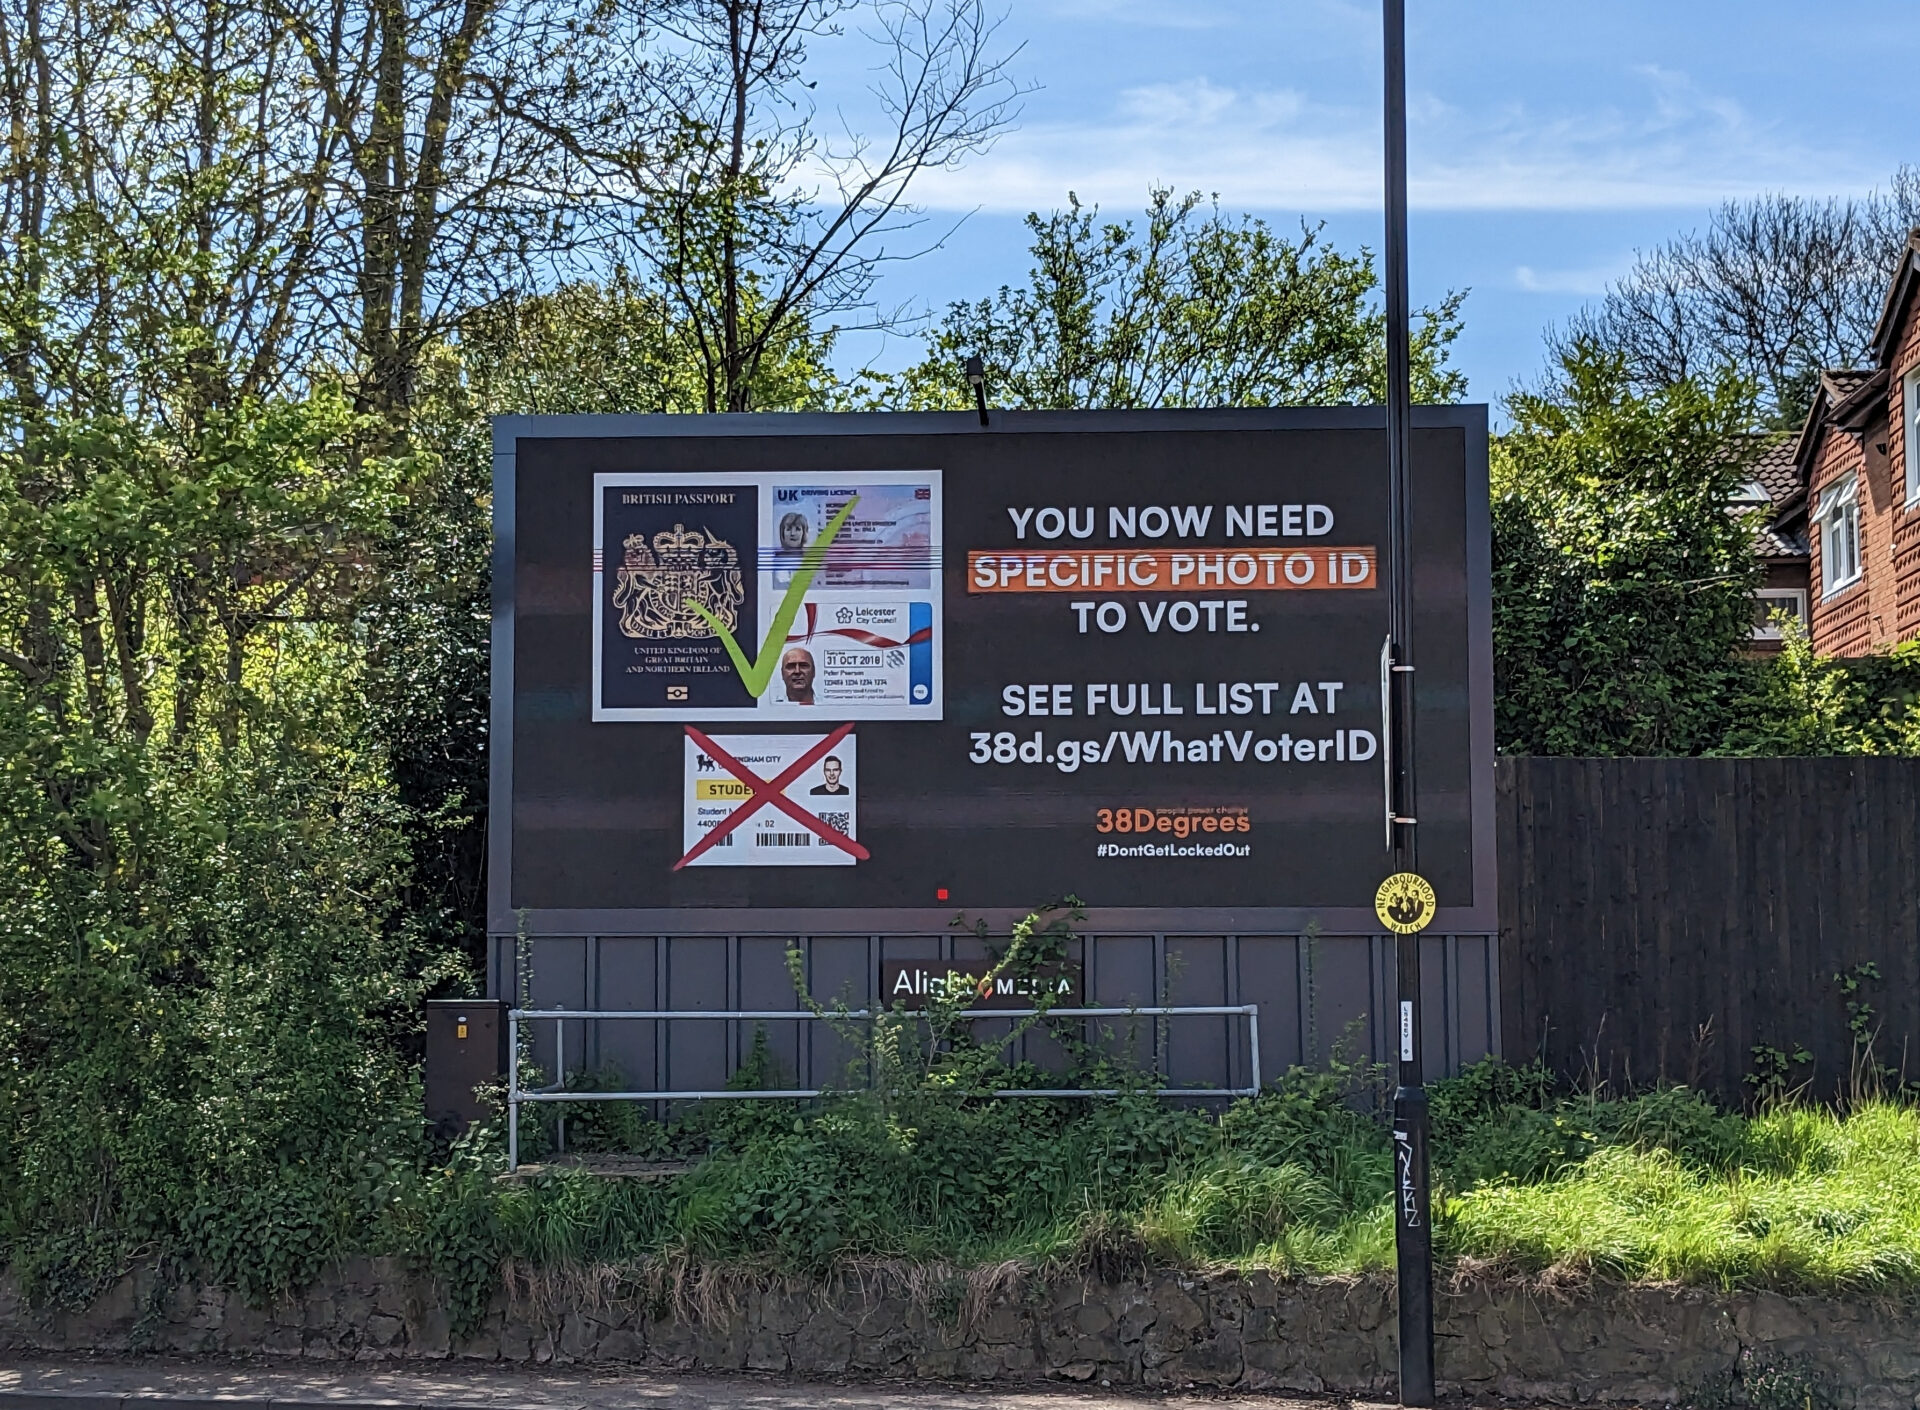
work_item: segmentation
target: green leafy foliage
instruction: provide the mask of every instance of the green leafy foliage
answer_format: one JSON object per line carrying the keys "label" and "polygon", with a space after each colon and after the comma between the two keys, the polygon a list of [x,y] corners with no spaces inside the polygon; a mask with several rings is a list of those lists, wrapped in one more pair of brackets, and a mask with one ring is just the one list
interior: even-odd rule
{"label": "green leafy foliage", "polygon": [[1762,442],[1748,432],[1753,416],[1748,386],[1727,376],[1710,381],[1684,377],[1645,388],[1624,356],[1577,339],[1565,345],[1549,385],[1508,399],[1512,429],[1493,443],[1493,576],[1496,742],[1503,752],[1586,756],[1912,754],[1920,751],[1920,646],[1909,643],[1855,662],[1816,657],[1800,624],[1782,622],[1782,649],[1769,660],[1750,655],[1752,594],[1760,572],[1752,548],[1752,519],[1729,508]]}
{"label": "green leafy foliage", "polygon": [[1760,674],[1720,752],[1743,756],[1912,755],[1920,752],[1920,643],[1904,642],[1873,656],[1845,661],[1815,656],[1805,629],[1795,620],[1781,623],[1782,645],[1779,653]]}
{"label": "green leafy foliage", "polygon": [[[1256,218],[1228,218],[1193,194],[1180,199],[1165,189],[1153,191],[1144,225],[1098,221],[1098,212],[1071,198],[1068,210],[1026,217],[1033,236],[1028,282],[973,303],[954,303],[928,339],[926,359],[898,375],[869,374],[853,393],[854,405],[894,409],[965,409],[973,404],[961,370],[969,355],[983,357],[992,403],[1014,409],[1134,408],[1346,404],[1381,400],[1385,384],[1385,318],[1373,300],[1378,282],[1370,253],[1342,254],[1310,227],[1292,242]],[[1459,334],[1462,295],[1454,294],[1420,316],[1414,335],[1415,400],[1449,403],[1465,393],[1465,377],[1447,366],[1448,347]]]}
{"label": "green leafy foliage", "polygon": [[406,454],[374,453],[375,427],[337,384],[317,376],[298,399],[211,394],[212,365],[195,361],[197,384],[159,349],[122,383],[110,375],[129,346],[69,345],[71,381],[57,400],[30,395],[21,374],[0,401],[0,959],[0,1248],[39,1295],[81,1301],[138,1254],[193,1258],[250,1297],[264,1298],[306,1283],[325,1260],[358,1243],[421,1146],[408,1048],[422,990],[442,967],[404,915],[410,814],[392,795],[385,751],[369,730],[363,645],[354,621],[370,572],[419,468]]}
{"label": "green leafy foliage", "polygon": [[1686,379],[1643,395],[1635,392],[1624,360],[1583,342],[1566,349],[1551,388],[1509,399],[1513,428],[1496,446],[1493,524],[1496,741],[1504,752],[1565,755],[1696,754],[1715,750],[1734,727],[1753,674],[1742,653],[1750,638],[1752,593],[1759,569],[1751,547],[1751,524],[1727,508],[1748,473],[1750,398],[1744,386],[1728,377],[1707,386]]}
{"label": "green leafy foliage", "polygon": [[0,1066],[1,1144],[0,1233],[35,1283],[78,1293],[141,1247],[190,1252],[251,1296],[296,1288],[362,1232],[389,1188],[391,1152],[418,1149],[418,1120],[401,1117],[418,1098],[398,1040],[414,1024],[421,970],[410,931],[388,925],[404,852],[399,815],[352,754],[317,747],[268,709],[246,714],[234,751],[176,763],[155,750],[98,752],[115,765],[88,800],[114,874],[59,854],[64,826],[43,785],[9,789],[0,822],[16,840],[39,841],[42,866],[23,859],[1,873],[7,919],[0,929],[0,1003],[11,1062]]}
{"label": "green leafy foliage", "polygon": [[707,1261],[761,1263],[792,1270],[821,1270],[848,1256],[970,1261],[1007,1256],[1070,1257],[1091,1222],[1153,1220],[1148,1246],[1184,1260],[1244,1253],[1242,1233],[1269,1241],[1295,1226],[1325,1229],[1340,1224],[1348,1191],[1383,1199],[1388,1183],[1386,1143],[1376,1120],[1340,1102],[1326,1075],[1297,1073],[1219,1119],[1142,1094],[1095,1102],[980,1098],[932,1085],[913,1093],[848,1093],[814,1109],[783,1102],[738,1102],[642,1137],[642,1150],[675,1149],[698,1158],[691,1172],[659,1186],[629,1185],[562,1169],[513,1186],[500,1199],[512,1254],[542,1264],[687,1253]]}
{"label": "green leafy foliage", "polygon": [[[614,267],[605,279],[570,281],[544,293],[516,295],[477,311],[463,323],[457,338],[459,376],[474,413],[688,413],[706,410],[709,389],[697,349],[700,334],[672,295],[644,283],[625,265]],[[744,394],[754,408],[766,410],[822,410],[833,390],[831,333],[816,332],[802,317],[789,312],[787,326],[772,333],[746,381]],[[752,322],[764,318],[757,292],[749,280],[742,316]]]}

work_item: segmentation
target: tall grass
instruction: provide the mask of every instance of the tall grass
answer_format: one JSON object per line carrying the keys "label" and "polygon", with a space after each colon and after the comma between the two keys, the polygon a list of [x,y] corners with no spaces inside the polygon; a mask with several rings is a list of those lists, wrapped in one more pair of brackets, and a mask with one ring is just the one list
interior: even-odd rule
{"label": "tall grass", "polygon": [[1667,1280],[1799,1290],[1890,1291],[1920,1288],[1920,1117],[1910,1108],[1876,1102],[1844,1116],[1813,1109],[1775,1111],[1744,1123],[1740,1149],[1715,1162],[1658,1144],[1606,1144],[1551,1178],[1532,1183],[1484,1183],[1448,1200],[1439,1227],[1448,1250],[1525,1271],[1555,1270],[1630,1281]]}
{"label": "tall grass", "polygon": [[[466,1184],[464,1197],[492,1200],[499,1251],[529,1270],[631,1265],[821,1271],[849,1264],[991,1268],[1010,1262],[1115,1275],[1163,1265],[1265,1267],[1289,1273],[1354,1273],[1392,1265],[1391,1159],[1373,1073],[1348,1068],[1331,1074],[1299,1071],[1217,1116],[1135,1095],[1098,1103],[842,1097],[818,1106],[744,1102],[675,1127],[610,1122],[597,1139],[691,1158],[690,1171],[660,1184],[613,1180],[562,1170],[518,1184]],[[1556,1093],[1545,1073],[1486,1063],[1434,1088],[1437,1251],[1454,1269],[1481,1274],[1666,1281],[1803,1290],[1920,1291],[1920,1112],[1892,1101],[1863,1102],[1847,1112],[1792,1106],[1749,1118],[1679,1087],[1623,1099]]]}

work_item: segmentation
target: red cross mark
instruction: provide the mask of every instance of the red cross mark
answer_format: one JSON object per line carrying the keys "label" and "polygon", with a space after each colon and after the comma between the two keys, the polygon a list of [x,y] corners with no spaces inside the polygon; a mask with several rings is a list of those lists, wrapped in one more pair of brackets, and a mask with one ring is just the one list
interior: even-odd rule
{"label": "red cross mark", "polygon": [[772,805],[830,844],[863,861],[871,855],[860,843],[832,828],[785,796],[783,789],[801,775],[855,729],[852,722],[840,726],[808,750],[772,780],[763,779],[695,727],[686,725],[685,731],[695,744],[732,776],[749,787],[752,795],[734,811],[712,828],[671,868],[675,871],[684,868],[732,833],[763,807]]}

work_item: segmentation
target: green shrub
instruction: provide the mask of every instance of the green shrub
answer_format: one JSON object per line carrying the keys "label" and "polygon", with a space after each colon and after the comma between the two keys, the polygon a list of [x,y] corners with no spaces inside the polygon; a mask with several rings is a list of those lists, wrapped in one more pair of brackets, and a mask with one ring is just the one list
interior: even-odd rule
{"label": "green shrub", "polygon": [[1441,1145],[1456,1145],[1474,1124],[1494,1116],[1511,1106],[1544,1111],[1555,1098],[1555,1080],[1551,1071],[1540,1061],[1517,1068],[1496,1057],[1489,1057],[1465,1067],[1455,1075],[1428,1086],[1430,1121],[1434,1142]]}
{"label": "green shrub", "polygon": [[1736,1113],[1720,1110],[1705,1095],[1684,1086],[1658,1089],[1611,1104],[1595,1104],[1595,1124],[1604,1128],[1612,1141],[1641,1151],[1664,1150],[1686,1163],[1706,1170],[1723,1171],[1737,1168],[1748,1156],[1748,1122]]}
{"label": "green shrub", "polygon": [[[230,742],[201,751],[59,733],[0,682],[0,806],[0,1111],[0,1257],[17,1264],[35,1296],[82,1301],[140,1254],[191,1258],[256,1302],[305,1284],[329,1258],[367,1244],[374,1219],[426,1154],[410,1048],[432,967],[398,908],[405,871],[404,816],[392,805],[376,756],[352,748],[351,693],[290,666],[272,694],[240,710]],[[45,786],[57,776],[89,781],[79,796]],[[76,830],[95,840],[93,854],[63,845]]]}
{"label": "green shrub", "polygon": [[1434,1140],[1434,1164],[1449,1185],[1468,1189],[1485,1183],[1524,1184],[1546,1179],[1578,1164],[1600,1147],[1600,1137],[1591,1129],[1585,1113],[1566,1110],[1540,1110],[1520,1105],[1500,1109],[1465,1127],[1451,1141]]}
{"label": "green shrub", "polygon": [[[569,1146],[686,1158],[687,1172],[660,1180],[607,1179],[575,1166],[505,1182],[499,1129],[484,1126],[443,1150],[422,1131],[419,1090],[394,1042],[405,944],[344,906],[329,920],[331,888],[366,876],[324,816],[256,828],[229,815],[224,846],[308,869],[278,896],[201,880],[227,910],[204,921],[203,967],[190,986],[104,963],[51,967],[23,1024],[56,1056],[16,1076],[4,1157],[23,1177],[0,1192],[0,1238],[33,1297],[83,1303],[139,1253],[198,1267],[257,1302],[297,1289],[333,1257],[358,1250],[410,1256],[442,1283],[455,1332],[476,1328],[509,1260],[524,1270],[679,1270],[696,1263],[820,1273],[852,1259],[978,1265],[1013,1259],[1119,1277],[1156,1265],[1252,1264],[1301,1273],[1386,1269],[1394,1257],[1383,1073],[1363,1063],[1294,1071],[1221,1111],[1166,1102],[1132,1079],[1117,1097],[1077,1100],[991,1097],[1017,1071],[986,1052],[914,1047],[904,1017],[887,1038],[896,1085],[808,1102],[756,1099],[711,1103],[658,1123],[636,1105],[594,1102],[569,1109]],[[1897,1103],[1864,1103],[1847,1114],[1785,1105],[1748,1119],[1681,1087],[1618,1098],[1556,1091],[1545,1070],[1486,1061],[1432,1088],[1439,1253],[1511,1269],[1788,1288],[1920,1290],[1920,1115]],[[120,1027],[84,1027],[84,1004],[128,1016]],[[546,1107],[522,1131],[536,1149],[558,1114]],[[576,1088],[616,1089],[620,1074],[575,1074]],[[359,972],[323,958],[349,942],[363,958]],[[764,1052],[742,1081],[773,1080]]]}

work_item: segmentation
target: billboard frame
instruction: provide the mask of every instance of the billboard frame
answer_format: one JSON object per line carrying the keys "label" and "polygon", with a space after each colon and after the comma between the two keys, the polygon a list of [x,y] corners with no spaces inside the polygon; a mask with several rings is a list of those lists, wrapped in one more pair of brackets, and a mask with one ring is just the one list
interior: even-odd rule
{"label": "billboard frame", "polygon": [[[487,930],[491,935],[676,934],[902,935],[944,933],[954,918],[954,907],[515,908],[511,907],[515,547],[518,442],[524,439],[738,438],[915,435],[921,436],[1201,430],[1387,430],[1384,406],[1136,411],[993,412],[984,427],[973,412],[926,412],[571,415],[509,415],[493,419],[493,465]],[[1495,833],[1490,519],[1472,503],[1489,504],[1488,410],[1484,404],[1414,407],[1412,430],[1461,430],[1465,441],[1467,614],[1474,898],[1469,905],[1440,907],[1431,928],[1434,933],[1491,934],[1498,930]],[[1323,907],[1278,905],[1253,907],[1089,907],[1085,931],[1295,935],[1313,927],[1326,934],[1374,934],[1381,928],[1371,906]],[[999,933],[1026,912],[986,910],[968,913]],[[1380,860],[1384,877],[1392,857],[1383,847]]]}

